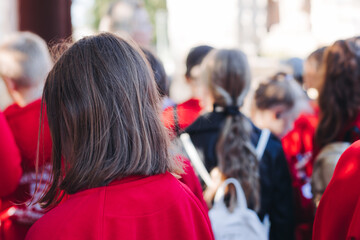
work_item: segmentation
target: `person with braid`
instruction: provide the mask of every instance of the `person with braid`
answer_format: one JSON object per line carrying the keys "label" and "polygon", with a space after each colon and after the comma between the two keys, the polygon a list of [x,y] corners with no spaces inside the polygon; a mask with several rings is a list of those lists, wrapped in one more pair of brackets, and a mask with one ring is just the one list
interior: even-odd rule
{"label": "person with braid", "polygon": [[[331,143],[340,142],[354,142],[360,138],[360,37],[356,37],[348,40],[338,40],[331,46],[326,49],[324,59],[324,69],[323,84],[319,95],[320,121],[317,129],[315,141],[317,154],[322,147]],[[322,196],[318,207],[316,213],[313,231],[313,239],[320,240],[324,239],[328,240],[343,239],[360,239],[359,224],[360,204],[360,192],[355,189],[360,183],[360,168],[359,164],[360,142],[358,141],[344,152],[337,163],[331,179]]]}
{"label": "person with braid", "polygon": [[[204,96],[204,102],[213,103],[213,111],[200,116],[195,122],[186,129],[199,153],[208,171],[212,174],[217,170],[220,181],[229,178],[236,178],[240,182],[245,194],[248,207],[256,211],[261,220],[268,214],[271,222],[270,235],[270,240],[281,239],[294,239],[294,223],[292,190],[290,174],[280,141],[272,134],[269,139],[262,157],[258,160],[255,151],[255,147],[259,140],[261,132],[254,124],[239,111],[250,87],[251,76],[246,55],[238,50],[213,50],[205,58],[202,64],[202,77]],[[211,199],[217,189],[205,189],[206,198]],[[232,204],[231,189],[230,190],[230,209]]]}

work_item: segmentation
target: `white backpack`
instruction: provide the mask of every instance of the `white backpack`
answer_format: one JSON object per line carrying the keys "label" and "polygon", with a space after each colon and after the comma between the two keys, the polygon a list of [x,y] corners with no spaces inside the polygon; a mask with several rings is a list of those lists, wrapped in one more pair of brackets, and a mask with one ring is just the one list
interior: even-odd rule
{"label": "white backpack", "polygon": [[[246,199],[244,193],[240,184],[237,179],[231,178],[227,178],[224,182],[218,189],[215,196],[213,208],[209,211],[209,215],[214,234],[216,240],[263,240],[267,239],[266,231],[263,225],[257,215],[254,211],[247,208]],[[237,196],[237,203],[235,208],[233,212],[230,212],[224,202],[225,187],[232,183],[235,187]]]}

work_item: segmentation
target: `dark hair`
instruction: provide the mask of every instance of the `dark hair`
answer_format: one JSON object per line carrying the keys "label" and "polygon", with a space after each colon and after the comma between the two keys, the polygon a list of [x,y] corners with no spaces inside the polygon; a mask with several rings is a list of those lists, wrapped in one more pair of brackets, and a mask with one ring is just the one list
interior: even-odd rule
{"label": "dark hair", "polygon": [[218,166],[221,173],[227,178],[233,177],[239,180],[246,196],[247,201],[250,208],[257,210],[260,205],[260,191],[258,167],[258,160],[255,154],[255,150],[250,140],[250,135],[252,128],[250,123],[238,110],[243,103],[245,97],[250,87],[250,70],[246,55],[242,52],[238,50],[213,50],[204,60],[204,74],[203,76],[214,99],[215,105],[224,108],[237,109],[238,113],[237,115],[233,109],[227,116],[218,139],[216,146],[216,154],[218,161]]}
{"label": "dark hair", "polygon": [[261,83],[255,92],[255,96],[254,97],[256,108],[263,110],[272,108],[277,105],[285,105],[289,109],[293,107],[296,100],[292,90],[292,88],[289,77],[286,73],[280,72],[271,77],[268,82]]}
{"label": "dark hair", "polygon": [[292,71],[292,74],[295,80],[301,85],[303,84],[303,59],[297,58],[296,56],[285,61],[284,63],[290,67],[291,67]]}
{"label": "dark hair", "polygon": [[185,76],[187,77],[191,77],[191,71],[194,66],[200,65],[205,56],[212,50],[213,50],[213,47],[205,45],[200,45],[202,46],[198,46],[191,49],[186,59],[186,71]]}
{"label": "dark hair", "polygon": [[360,103],[360,59],[358,38],[343,40],[339,40],[325,50],[323,66],[324,77],[319,96],[320,119],[315,138],[317,146],[321,148],[327,144],[337,140],[343,129],[349,124],[356,119],[359,113]]}
{"label": "dark hair", "polygon": [[323,48],[320,48],[316,50],[309,55],[307,59],[309,60],[310,59],[314,59],[316,64],[315,69],[318,70],[319,70],[321,66],[323,61],[323,57],[326,49],[326,47],[321,47]]}
{"label": "dark hair", "polygon": [[52,175],[52,182],[47,191],[40,201],[45,207],[52,206],[60,201],[65,194],[73,194],[80,190],[108,185],[111,181],[131,175],[153,175],[176,170],[177,166],[168,153],[169,140],[165,129],[159,119],[159,97],[153,77],[141,52],[124,40],[110,33],[103,33],[96,36],[86,37],[73,44],[58,60],[49,74],[44,88],[43,101],[46,105],[49,125],[53,142],[52,155],[53,166]]}
{"label": "dark hair", "polygon": [[168,94],[169,86],[167,76],[164,67],[162,63],[150,50],[143,48],[140,49],[145,53],[146,58],[150,65],[159,91],[161,97],[167,96]]}

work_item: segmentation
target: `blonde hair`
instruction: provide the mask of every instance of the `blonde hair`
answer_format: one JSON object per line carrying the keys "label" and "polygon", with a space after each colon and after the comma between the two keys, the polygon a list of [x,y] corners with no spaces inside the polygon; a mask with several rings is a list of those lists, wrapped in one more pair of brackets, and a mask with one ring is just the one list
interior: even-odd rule
{"label": "blonde hair", "polygon": [[12,79],[18,87],[32,87],[44,82],[46,77],[52,66],[52,62],[47,45],[44,40],[37,35],[29,32],[17,32],[6,37],[0,44],[0,74]]}

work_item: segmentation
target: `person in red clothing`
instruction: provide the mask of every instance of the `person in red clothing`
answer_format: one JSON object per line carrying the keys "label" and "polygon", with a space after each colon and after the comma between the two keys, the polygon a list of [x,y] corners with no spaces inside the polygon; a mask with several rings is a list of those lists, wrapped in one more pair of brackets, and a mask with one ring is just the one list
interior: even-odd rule
{"label": "person in red clothing", "polygon": [[282,142],[283,148],[289,164],[290,169],[292,173],[294,182],[300,182],[301,185],[306,183],[307,178],[311,177],[311,156],[313,139],[317,122],[317,118],[308,99],[298,83],[290,76],[283,73],[278,73],[268,81],[260,84],[255,93],[251,111],[251,117],[256,125],[262,128],[269,128]]}
{"label": "person in red clothing", "polygon": [[199,86],[200,82],[199,78],[200,70],[200,65],[205,56],[214,48],[204,45],[192,48],[189,53],[186,60],[186,71],[185,76],[187,83],[191,86],[192,97],[188,100],[182,103],[167,108],[163,111],[162,115],[162,119],[166,128],[170,130],[177,135],[181,133],[182,131],[193,123],[200,114],[202,110],[202,107],[199,98]]}
{"label": "person in red clothing", "polygon": [[317,117],[313,112],[308,99],[298,83],[292,77],[282,73],[278,73],[268,81],[260,84],[255,93],[252,109],[252,118],[257,125],[262,128],[268,128],[280,138],[292,177],[292,184],[294,193],[296,226],[295,231],[295,239],[300,240],[311,239],[314,206],[311,199],[310,182],[313,164],[312,160],[313,142],[317,121]]}
{"label": "person in red clothing", "polygon": [[[4,114],[14,137],[16,143],[20,151],[21,159],[21,165],[23,173],[19,185],[14,193],[3,197],[1,212],[6,214],[10,208],[12,214],[8,215],[8,219],[4,220],[1,225],[1,232],[3,240],[14,239],[24,239],[26,235],[27,231],[34,222],[44,214],[38,205],[30,207],[24,203],[33,198],[39,198],[39,192],[35,191],[36,185],[44,188],[47,180],[46,173],[49,172],[49,165],[51,154],[51,139],[45,112],[42,119],[43,127],[39,134],[39,129],[41,106],[41,98],[43,86],[46,76],[51,68],[52,64],[51,58],[45,41],[36,35],[28,32],[21,32],[10,35],[0,43],[0,74],[6,85],[8,92],[15,102],[4,110]],[[37,160],[37,154],[39,154],[39,172],[44,172],[44,176],[41,183],[36,181],[36,169],[35,164]],[[38,142],[40,146],[37,153]]]}
{"label": "person in red clothing", "polygon": [[[360,58],[359,54],[360,48],[360,36],[345,40],[339,40],[326,49],[324,57],[323,82],[319,97],[320,119],[316,133],[314,154],[319,153],[320,149],[329,144],[336,142],[354,142],[360,138],[360,64]],[[316,214],[313,232],[313,239],[319,240],[326,239],[358,239],[358,231],[355,226],[359,224],[358,219],[359,210],[357,206],[359,199],[358,191],[354,190],[359,182],[359,167],[358,162],[359,142],[358,141],[342,154],[338,162],[330,182],[320,200]]]}
{"label": "person in red clothing", "polygon": [[360,185],[360,167],[359,163],[360,147],[360,141],[357,141],[350,146],[343,154],[340,158],[337,164],[332,178],[321,198],[319,206],[317,209],[313,229],[313,240],[337,240],[341,239],[352,240],[356,240],[360,239],[359,225],[360,221],[359,215],[360,211],[359,205],[360,201],[360,192],[355,189]]}
{"label": "person in red clothing", "polygon": [[44,96],[53,143],[53,155],[52,181],[40,201],[44,207],[53,208],[34,224],[25,239],[88,239],[151,239],[214,239],[207,212],[188,187],[174,177],[182,172],[181,163],[169,155],[169,137],[160,120],[160,100],[154,79],[146,62],[139,50],[126,41],[110,33],[103,33],[96,36],[85,37],[72,45],[58,60],[48,75],[44,89]]}

